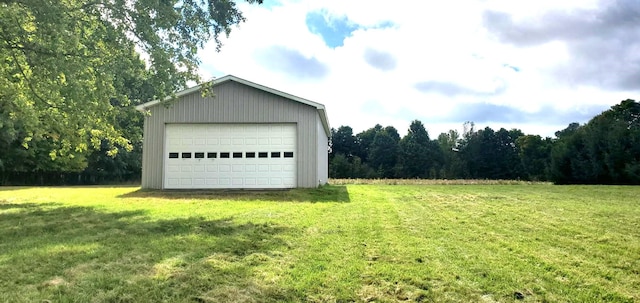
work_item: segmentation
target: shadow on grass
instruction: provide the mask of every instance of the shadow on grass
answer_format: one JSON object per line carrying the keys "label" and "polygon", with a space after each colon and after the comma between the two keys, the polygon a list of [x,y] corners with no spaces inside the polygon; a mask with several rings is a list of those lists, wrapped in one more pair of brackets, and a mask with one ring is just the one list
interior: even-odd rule
{"label": "shadow on grass", "polygon": [[[0,200],[0,210],[18,210],[23,209],[38,208],[38,209],[42,207],[42,204],[34,203],[9,203],[2,200]],[[47,203],[47,205],[52,206],[58,206],[63,204],[57,203]],[[0,219],[2,217],[1,213],[0,215]]]}
{"label": "shadow on grass", "polygon": [[154,220],[144,211],[130,211],[110,213],[87,207],[62,207],[57,203],[28,204],[4,204],[0,219],[0,287],[0,302],[15,302],[53,301],[60,302],[82,301],[119,302],[194,302],[227,301],[229,293],[261,301],[274,301],[289,300],[291,293],[280,286],[271,285],[259,276],[257,269],[277,261],[289,247],[279,236],[289,229],[272,223],[259,224],[234,222],[233,217],[210,221],[200,217]]}
{"label": "shadow on grass", "polygon": [[151,198],[174,199],[216,200],[261,201],[286,202],[309,202],[313,203],[326,202],[350,202],[349,194],[346,186],[342,185],[327,185],[317,188],[299,188],[287,190],[159,190],[141,189],[118,196],[120,198]]}
{"label": "shadow on grass", "polygon": [[0,186],[0,192],[3,191],[7,191],[20,190],[30,188],[26,186]]}

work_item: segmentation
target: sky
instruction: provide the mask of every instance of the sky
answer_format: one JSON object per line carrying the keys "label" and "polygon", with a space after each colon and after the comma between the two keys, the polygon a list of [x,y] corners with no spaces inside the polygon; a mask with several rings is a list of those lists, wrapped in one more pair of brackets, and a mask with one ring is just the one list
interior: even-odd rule
{"label": "sky", "polygon": [[477,130],[488,126],[496,130],[517,128],[525,133],[551,137],[572,122],[586,123],[589,119],[625,99],[640,100],[640,0],[543,0],[533,1],[487,0],[427,1],[407,0],[385,1],[357,0],[265,0],[261,6],[238,3],[247,21],[232,29],[231,36],[222,39],[223,47],[218,53],[212,40],[199,53],[201,61],[200,71],[204,79],[232,75],[325,105],[331,127],[351,126],[355,134],[379,124],[393,126],[404,136],[412,120],[421,120],[432,138],[451,129],[462,131],[463,122],[473,121]]}

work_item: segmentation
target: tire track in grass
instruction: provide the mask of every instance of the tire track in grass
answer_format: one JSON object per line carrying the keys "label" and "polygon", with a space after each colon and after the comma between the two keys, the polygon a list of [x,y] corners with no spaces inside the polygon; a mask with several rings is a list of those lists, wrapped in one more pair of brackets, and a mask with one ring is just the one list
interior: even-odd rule
{"label": "tire track in grass", "polygon": [[464,278],[469,266],[459,261],[475,257],[468,253],[476,249],[472,243],[460,241],[459,224],[451,223],[458,219],[455,204],[460,203],[459,199],[474,199],[464,192],[457,196],[445,195],[438,189],[435,194],[429,191],[430,187],[423,186],[421,187],[410,187],[401,190],[394,204],[395,209],[401,218],[405,232],[415,248],[414,255],[418,255],[416,260],[427,269],[422,272],[424,279],[412,282],[424,291],[420,295],[427,301],[462,301],[466,300],[483,301],[490,300],[475,281]]}
{"label": "tire track in grass", "polygon": [[[334,203],[310,204],[300,208],[296,206],[296,214],[292,213],[291,224],[300,227],[297,234],[292,237],[291,241],[298,241],[292,253],[293,260],[290,266],[286,271],[288,278],[286,283],[292,285],[300,300],[315,302],[339,300],[354,300],[354,293],[353,288],[360,282],[359,275],[364,265],[361,259],[364,250],[360,236],[364,230],[371,230],[367,219],[371,216],[367,209],[361,204],[361,200],[352,198],[350,203]],[[356,192],[349,195],[361,195]]]}

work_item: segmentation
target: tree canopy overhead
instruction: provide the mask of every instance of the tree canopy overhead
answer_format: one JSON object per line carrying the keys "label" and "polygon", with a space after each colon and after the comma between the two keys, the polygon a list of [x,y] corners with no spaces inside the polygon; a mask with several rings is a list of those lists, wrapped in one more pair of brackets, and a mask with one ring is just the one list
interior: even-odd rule
{"label": "tree canopy overhead", "polygon": [[[228,35],[232,27],[245,20],[233,1],[223,0],[0,0],[0,138],[6,146],[17,143],[25,148],[32,147],[36,141],[44,141],[50,150],[50,158],[63,157],[68,158],[92,148],[99,148],[103,141],[108,142],[114,152],[116,146],[129,146],[128,140],[114,127],[116,111],[113,104],[138,103],[142,100],[130,100],[129,96],[150,94],[133,94],[123,91],[125,75],[138,72],[142,56],[146,64],[144,82],[135,89],[150,91],[153,98],[163,98],[184,87],[189,80],[199,82],[197,71],[199,61],[197,52],[207,41],[214,40],[219,50],[221,44],[220,35]],[[250,3],[262,3],[262,0],[245,0]]]}

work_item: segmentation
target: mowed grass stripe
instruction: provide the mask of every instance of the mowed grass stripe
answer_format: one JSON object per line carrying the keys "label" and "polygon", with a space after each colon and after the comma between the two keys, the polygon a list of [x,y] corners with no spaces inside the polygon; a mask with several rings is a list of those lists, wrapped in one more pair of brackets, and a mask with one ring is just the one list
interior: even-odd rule
{"label": "mowed grass stripe", "polygon": [[[453,195],[448,197],[458,202],[448,205],[444,202],[435,204],[439,207],[445,206],[446,209],[432,209],[433,213],[447,214],[447,220],[439,223],[446,235],[437,239],[446,239],[441,245],[455,254],[465,256],[450,258],[454,263],[461,264],[467,274],[477,270],[477,277],[469,276],[468,280],[491,281],[485,287],[488,294],[502,291],[491,286],[515,288],[518,292],[533,294],[537,292],[546,293],[550,292],[538,286],[546,283],[535,283],[542,277],[552,287],[558,283],[570,280],[566,273],[554,268],[554,264],[559,263],[571,268],[572,263],[564,262],[571,255],[580,259],[580,254],[592,254],[585,258],[598,258],[598,251],[593,249],[591,244],[576,240],[572,234],[547,228],[558,218],[548,213],[539,213],[540,200],[534,195],[523,193],[518,198],[496,195],[485,197],[481,189],[468,187],[456,189],[460,191],[458,199]],[[610,294],[595,285],[585,290],[581,283],[579,274],[573,283],[573,291],[569,294],[577,301],[600,301]],[[581,222],[573,229],[590,231],[592,225],[583,223],[593,221],[583,217],[584,211],[572,211],[576,217],[569,220]],[[637,241],[631,247],[621,248],[614,246],[604,247],[609,255],[613,251],[636,252]],[[572,201],[562,207],[583,210],[581,204]],[[522,280],[537,288],[518,290]],[[523,204],[529,204],[531,212],[521,213]],[[465,191],[470,189],[480,194],[481,200]],[[611,283],[598,283],[606,289],[613,288]],[[601,267],[587,269],[595,273],[605,269]],[[497,282],[496,278],[510,277],[509,280]],[[630,218],[626,225],[633,225],[633,218]],[[603,259],[598,264],[612,261]],[[437,225],[430,229],[438,231]],[[425,201],[439,200],[426,198]],[[584,269],[577,269],[580,274]]]}
{"label": "mowed grass stripe", "polygon": [[356,301],[493,302],[634,302],[640,299],[640,212],[638,187],[595,186],[552,186],[548,184],[480,185],[470,183],[466,185],[361,185],[329,186],[318,189],[275,192],[166,192],[144,191],[129,187],[5,188],[0,190],[0,273],[0,302],[29,302],[47,300],[54,302],[348,302]]}

